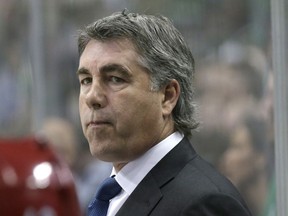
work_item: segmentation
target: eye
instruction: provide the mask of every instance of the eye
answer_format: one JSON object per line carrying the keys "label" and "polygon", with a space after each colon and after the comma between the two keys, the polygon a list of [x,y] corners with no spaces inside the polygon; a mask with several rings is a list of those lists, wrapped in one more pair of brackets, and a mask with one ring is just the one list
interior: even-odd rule
{"label": "eye", "polygon": [[125,81],[125,80],[119,77],[113,76],[112,76],[109,78],[110,82],[117,84],[124,83]]}
{"label": "eye", "polygon": [[81,85],[87,85],[91,83],[92,82],[92,78],[88,77],[81,79],[80,82]]}

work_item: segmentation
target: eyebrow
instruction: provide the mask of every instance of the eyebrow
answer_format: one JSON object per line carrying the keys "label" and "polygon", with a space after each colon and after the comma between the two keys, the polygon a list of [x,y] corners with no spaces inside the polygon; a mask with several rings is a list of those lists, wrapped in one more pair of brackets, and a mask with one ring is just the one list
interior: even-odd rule
{"label": "eyebrow", "polygon": [[[130,72],[124,67],[122,65],[111,63],[113,64],[109,64],[102,66],[99,70],[101,74],[104,74],[109,73],[117,71],[124,75],[124,76],[128,77],[128,78],[132,76]],[[77,76],[84,75],[90,74],[90,70],[84,67],[80,67],[76,72]]]}
{"label": "eyebrow", "polygon": [[108,64],[101,67],[99,71],[101,72],[99,73],[108,73],[116,71],[120,72],[122,74],[127,77],[131,77],[131,73],[124,67],[123,66],[118,64],[112,63],[113,64]]}
{"label": "eyebrow", "polygon": [[76,71],[76,75],[78,75],[78,76],[82,74],[89,74],[89,70],[83,67],[81,68]]}

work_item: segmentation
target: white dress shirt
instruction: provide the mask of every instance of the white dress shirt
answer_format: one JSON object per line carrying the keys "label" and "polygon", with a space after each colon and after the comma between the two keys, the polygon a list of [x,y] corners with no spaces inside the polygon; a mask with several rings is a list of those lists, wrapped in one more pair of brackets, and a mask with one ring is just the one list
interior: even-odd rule
{"label": "white dress shirt", "polygon": [[154,166],[170,151],[182,140],[184,136],[180,132],[175,132],[154,146],[145,153],[140,157],[135,160],[128,163],[117,173],[113,167],[112,175],[116,175],[115,178],[116,180],[122,188],[122,190],[119,195],[110,200],[109,208],[108,209],[107,216],[114,216],[118,211],[134,190],[137,186]]}

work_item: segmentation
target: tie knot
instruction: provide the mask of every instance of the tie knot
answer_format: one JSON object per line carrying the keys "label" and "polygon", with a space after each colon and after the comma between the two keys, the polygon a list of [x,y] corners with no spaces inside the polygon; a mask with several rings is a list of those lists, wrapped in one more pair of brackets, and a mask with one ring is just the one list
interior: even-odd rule
{"label": "tie knot", "polygon": [[119,194],[122,189],[121,187],[113,177],[109,177],[104,180],[100,186],[96,194],[96,199],[102,200],[104,201],[108,201],[114,197],[118,194]]}
{"label": "tie knot", "polygon": [[121,187],[113,177],[109,177],[103,181],[96,193],[96,195],[94,199],[90,204],[88,207],[87,215],[90,216],[106,216],[109,205],[109,200],[116,196],[118,194],[119,194],[122,189]]}

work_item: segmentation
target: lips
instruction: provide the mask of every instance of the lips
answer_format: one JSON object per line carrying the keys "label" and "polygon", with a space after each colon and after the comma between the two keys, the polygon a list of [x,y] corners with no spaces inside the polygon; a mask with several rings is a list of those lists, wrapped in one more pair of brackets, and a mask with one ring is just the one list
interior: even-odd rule
{"label": "lips", "polygon": [[100,126],[111,125],[111,122],[110,121],[102,120],[99,120],[95,121],[90,121],[87,125],[87,127],[95,127]]}

